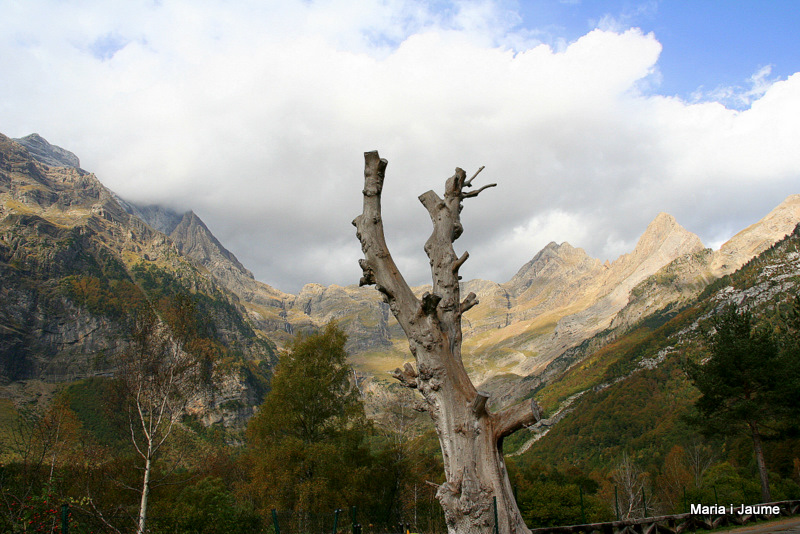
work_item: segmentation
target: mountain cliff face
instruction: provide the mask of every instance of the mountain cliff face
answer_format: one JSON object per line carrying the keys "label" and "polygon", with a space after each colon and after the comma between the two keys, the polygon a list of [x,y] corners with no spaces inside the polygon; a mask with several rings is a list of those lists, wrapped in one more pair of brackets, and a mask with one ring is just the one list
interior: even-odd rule
{"label": "mountain cliff face", "polygon": [[[528,437],[523,432],[519,439],[531,445],[531,456],[550,465],[583,465],[605,469],[626,450],[636,450],[645,458],[663,458],[674,444],[686,442],[685,424],[679,420],[688,413],[699,392],[688,383],[681,361],[698,355],[698,348],[703,346],[703,331],[710,328],[710,319],[727,305],[733,304],[751,313],[756,323],[778,330],[784,317],[791,316],[800,285],[800,225],[795,225],[787,236],[748,261],[737,270],[713,281],[684,301],[681,313],[642,323],[629,335],[621,334],[604,349],[595,352],[576,366],[559,373],[553,382],[537,392],[536,397],[552,414],[567,399],[575,399],[574,405],[559,413],[570,412],[553,428],[534,428]],[[681,267],[688,267],[697,272],[710,270],[715,252],[704,250],[700,254],[680,258],[658,273],[659,277],[675,275],[674,280],[681,280]],[[775,214],[793,212],[794,197],[789,197],[782,205],[765,217],[765,221],[776,221]],[[774,226],[775,231],[783,232],[785,226]]]}
{"label": "mountain cliff face", "polygon": [[[172,240],[137,217],[129,214],[95,176],[77,167],[77,159],[42,140],[33,145],[38,149],[33,154],[23,145],[0,134],[0,326],[0,384],[29,379],[57,382],[113,373],[115,357],[127,348],[126,315],[135,306],[159,306],[177,292],[189,294],[204,322],[204,334],[231,363],[223,372],[243,384],[276,363],[272,345],[255,332],[237,298],[186,256]],[[249,403],[240,415],[246,416],[253,403]]]}
{"label": "mountain cliff face", "polygon": [[52,145],[39,135],[35,133],[20,139],[15,139],[15,141],[24,146],[34,159],[49,166],[56,167],[69,167],[80,168],[80,163],[79,158],[73,153],[60,147]]}
{"label": "mountain cliff face", "polygon": [[800,213],[800,194],[790,196],[761,220],[738,233],[716,251],[710,262],[711,272],[718,277],[732,272],[742,265],[768,248],[779,239],[786,235],[791,234],[798,221],[798,213]]}
{"label": "mountain cliff face", "polygon": [[[624,255],[613,262],[604,264],[567,244],[549,244],[527,264],[507,283],[501,286],[509,294],[506,307],[507,325],[466,340],[464,345],[484,380],[490,380],[498,374],[509,373],[520,376],[541,374],[552,361],[569,349],[607,328],[617,313],[626,306],[632,288],[677,257],[703,249],[700,239],[684,229],[669,215],[661,214],[647,228],[633,252]],[[484,317],[497,316],[496,300],[486,303],[477,291],[481,304],[466,314],[472,329],[479,329]],[[483,388],[493,390],[489,382]]]}
{"label": "mountain cliff face", "polygon": [[[373,287],[305,285],[298,295],[287,294],[257,280],[192,211],[181,213],[158,206],[139,206],[120,199],[79,166],[79,158],[33,134],[18,142],[0,137],[0,275],[4,281],[0,295],[13,305],[0,309],[0,350],[4,354],[5,378],[25,376],[84,376],[100,369],[98,361],[120,349],[114,335],[117,325],[106,315],[88,312],[86,304],[64,290],[66,280],[86,272],[98,272],[98,278],[137,282],[133,266],[143,264],[169,272],[181,285],[228,302],[239,316],[218,329],[225,342],[250,359],[258,350],[251,340],[266,338],[282,346],[298,332],[316,329],[335,319],[349,335],[347,348],[358,371],[377,378],[411,358],[403,332]],[[800,217],[800,195],[794,195],[757,223],[737,234],[717,252],[704,248],[698,237],[681,227],[670,214],[659,214],[645,230],[633,251],[611,262],[602,262],[568,243],[549,243],[504,284],[480,279],[463,282],[462,293],[475,292],[481,302],[464,315],[464,361],[474,380],[489,392],[509,391],[503,402],[518,398],[556,377],[652,314],[679,307],[697,296],[710,282],[732,272],[791,232]],[[31,360],[14,356],[24,353],[38,355]],[[419,295],[430,287],[414,288]]]}

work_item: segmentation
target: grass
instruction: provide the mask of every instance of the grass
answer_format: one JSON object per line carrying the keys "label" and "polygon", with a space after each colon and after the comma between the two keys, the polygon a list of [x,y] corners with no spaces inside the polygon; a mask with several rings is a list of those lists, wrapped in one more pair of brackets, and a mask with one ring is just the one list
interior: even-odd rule
{"label": "grass", "polygon": [[381,376],[399,367],[402,368],[404,363],[409,361],[413,362],[413,358],[410,354],[406,354],[395,350],[390,350],[386,352],[367,352],[358,354],[350,357],[349,362],[356,370],[370,374],[374,376]]}
{"label": "grass", "polygon": [[0,463],[6,463],[14,458],[10,451],[11,449],[10,445],[13,438],[12,428],[14,428],[18,414],[18,412],[12,401],[8,399],[0,399]]}
{"label": "grass", "polygon": [[552,382],[535,396],[547,413],[557,408],[560,402],[574,394],[599,384],[603,381],[610,366],[616,362],[627,347],[639,343],[649,332],[642,330],[624,336],[619,340],[602,348],[564,373],[561,378]]}

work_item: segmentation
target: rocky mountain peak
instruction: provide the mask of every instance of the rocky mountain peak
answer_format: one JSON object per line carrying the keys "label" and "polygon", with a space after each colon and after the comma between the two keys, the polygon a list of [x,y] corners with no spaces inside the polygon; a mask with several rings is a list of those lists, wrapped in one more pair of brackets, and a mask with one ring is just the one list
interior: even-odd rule
{"label": "rocky mountain peak", "polygon": [[182,254],[195,260],[206,267],[219,278],[225,279],[230,271],[234,271],[249,278],[253,278],[252,273],[243,266],[236,257],[221,244],[204,223],[193,211],[187,211],[173,230],[169,235],[177,245]]}
{"label": "rocky mountain peak", "polygon": [[615,285],[626,279],[633,277],[630,281],[636,280],[637,283],[678,257],[703,250],[704,246],[699,237],[682,227],[671,214],[659,213],[649,225],[638,241],[636,247],[631,253],[622,255],[610,265],[609,282]]}
{"label": "rocky mountain peak", "polygon": [[589,256],[583,249],[574,247],[566,242],[560,244],[550,242],[516,273],[504,286],[509,293],[514,296],[519,296],[535,283],[561,277],[572,271],[590,271],[596,269],[599,265],[599,261]]}
{"label": "rocky mountain peak", "polygon": [[80,163],[79,158],[73,153],[60,147],[51,144],[37,133],[33,133],[25,137],[13,140],[25,147],[34,159],[46,165],[54,167],[71,167],[80,168]]}
{"label": "rocky mountain peak", "polygon": [[175,229],[183,218],[183,214],[159,205],[142,205],[127,201],[112,192],[114,198],[128,213],[137,217],[143,221],[152,228],[166,235],[170,235]]}
{"label": "rocky mountain peak", "polygon": [[711,263],[712,270],[716,276],[720,276],[731,273],[755,256],[759,254],[787,235],[791,234],[800,219],[800,194],[791,195],[759,221],[749,226],[735,235],[714,253]]}
{"label": "rocky mountain peak", "polygon": [[640,238],[633,252],[633,256],[650,256],[658,254],[671,260],[684,253],[702,250],[704,246],[698,236],[682,227],[673,216],[663,212],[658,214],[648,226]]}

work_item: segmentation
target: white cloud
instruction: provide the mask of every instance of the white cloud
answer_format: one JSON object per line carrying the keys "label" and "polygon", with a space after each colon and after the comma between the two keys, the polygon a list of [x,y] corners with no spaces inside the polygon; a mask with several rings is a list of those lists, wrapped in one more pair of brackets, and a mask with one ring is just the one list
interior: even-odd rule
{"label": "white cloud", "polygon": [[0,131],[14,137],[37,131],[51,142],[76,152],[84,166],[121,195],[140,201],[157,201],[195,210],[258,278],[293,292],[304,282],[356,283],[359,250],[350,221],[359,211],[364,150],[378,149],[389,161],[384,201],[388,238],[399,263],[413,283],[424,283],[428,265],[421,248],[429,232],[429,219],[415,197],[431,187],[439,190],[456,165],[470,172],[487,165],[479,180],[500,185],[464,203],[465,233],[456,248],[471,250],[464,275],[505,281],[547,241],[567,241],[604,260],[630,250],[651,219],[664,210],[709,242],[721,239],[721,229],[745,227],[796,190],[800,153],[794,145],[800,136],[800,75],[773,81],[766,69],[752,79],[746,108],[736,110],[706,99],[692,103],[643,92],[658,83],[657,59],[662,48],[655,36],[635,29],[595,30],[557,51],[536,42],[511,9],[499,2],[435,4],[400,0],[376,1],[189,2],[168,0],[151,4],[29,2],[14,4],[0,21],[0,69],[13,74],[0,80]]}
{"label": "white cloud", "polygon": [[772,70],[771,64],[761,67],[746,80],[745,85],[721,86],[709,91],[705,91],[700,86],[692,95],[693,102],[718,102],[733,109],[742,110],[749,108],[752,104],[763,96],[779,79],[770,77]]}

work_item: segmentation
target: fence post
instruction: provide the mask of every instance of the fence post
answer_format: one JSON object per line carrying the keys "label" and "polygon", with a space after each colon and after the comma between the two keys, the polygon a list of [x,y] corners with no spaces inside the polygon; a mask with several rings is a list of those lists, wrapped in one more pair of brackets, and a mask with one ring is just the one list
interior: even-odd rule
{"label": "fence post", "polygon": [[351,518],[352,530],[352,534],[357,534],[357,524],[356,517],[357,507],[352,505],[351,510]]}
{"label": "fence post", "polygon": [[718,504],[719,499],[718,498],[717,490],[716,485],[713,485],[714,494],[715,498],[715,504]]}
{"label": "fence post", "polygon": [[496,496],[493,496],[494,521],[495,525],[494,526],[494,534],[499,534],[498,514],[497,505],[497,500]]}
{"label": "fence post", "polygon": [[334,513],[333,534],[337,534],[338,526],[338,520],[339,514],[342,510],[337,508],[334,512]]}
{"label": "fence post", "polygon": [[61,509],[62,523],[62,534],[68,534],[69,526],[69,504],[63,504]]}
{"label": "fence post", "polygon": [[643,502],[644,512],[644,516],[645,518],[648,517],[647,506],[645,489],[643,486],[642,491]]}
{"label": "fence post", "polygon": [[684,485],[683,487],[683,493],[684,509],[684,513],[688,513],[689,511],[689,509],[686,494],[686,490]]}
{"label": "fence post", "polygon": [[615,487],[615,503],[616,517],[617,521],[621,521],[618,499],[618,489],[616,485]]}
{"label": "fence post", "polygon": [[272,511],[273,524],[276,534],[280,534],[280,530],[278,520],[277,511],[273,508]]}
{"label": "fence post", "polygon": [[584,502],[582,488],[579,484],[579,492],[580,500],[581,514],[582,524],[587,524],[585,513]]}

